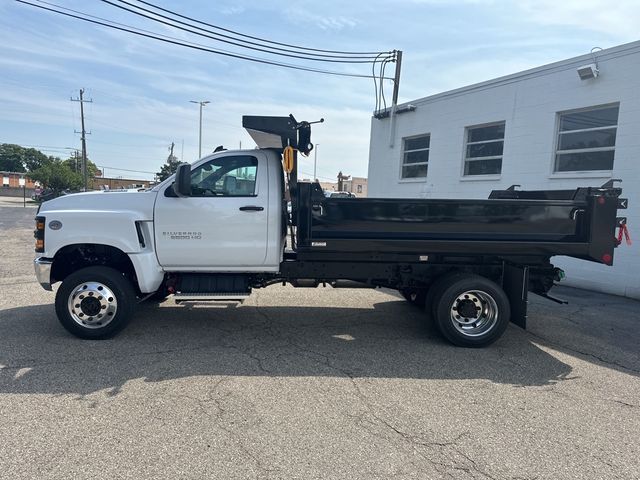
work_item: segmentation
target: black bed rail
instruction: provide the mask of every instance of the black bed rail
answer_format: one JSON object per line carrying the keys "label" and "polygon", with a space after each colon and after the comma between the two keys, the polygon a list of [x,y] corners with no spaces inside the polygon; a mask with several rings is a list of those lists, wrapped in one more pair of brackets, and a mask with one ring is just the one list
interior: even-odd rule
{"label": "black bed rail", "polygon": [[[580,187],[575,189],[561,190],[516,190],[521,185],[513,185],[505,190],[494,190],[489,194],[489,199],[510,199],[533,200],[560,200],[585,201],[587,197],[595,195],[618,197],[622,194],[622,189],[614,186],[615,182],[621,182],[621,179],[612,179],[599,187]],[[621,201],[626,201],[626,199],[621,199]]]}

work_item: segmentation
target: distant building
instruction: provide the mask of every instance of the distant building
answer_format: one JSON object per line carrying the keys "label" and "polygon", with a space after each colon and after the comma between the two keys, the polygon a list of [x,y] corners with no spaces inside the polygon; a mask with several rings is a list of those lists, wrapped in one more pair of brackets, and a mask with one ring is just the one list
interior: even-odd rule
{"label": "distant building", "polygon": [[[612,179],[622,179],[623,197],[629,198],[629,210],[618,212],[627,218],[632,234],[640,224],[640,171],[638,164],[640,147],[640,41],[637,41],[446,92],[410,101],[399,106],[393,124],[389,117],[372,120],[369,166],[370,195],[375,197],[420,198],[487,198],[490,192],[517,184],[523,189],[574,189],[578,187],[599,186]],[[551,261],[567,271],[567,284],[640,299],[640,248],[637,241],[633,246],[622,245],[615,251],[614,267],[558,256]]]}
{"label": "distant building", "polygon": [[25,195],[30,198],[38,185],[30,178],[25,173],[15,172],[0,171],[0,176],[2,179],[2,183],[0,187],[0,196],[8,196],[21,197]]}
{"label": "distant building", "polygon": [[2,176],[2,188],[20,188],[20,189],[24,186],[28,189],[33,189],[37,186],[35,182],[28,177],[26,173],[0,171],[0,175]]}
{"label": "distant building", "polygon": [[343,181],[343,190],[354,194],[358,197],[367,197],[368,189],[368,183],[367,178],[363,177],[351,177],[351,179]]}
{"label": "distant building", "polygon": [[[367,197],[367,179],[363,177],[353,177],[348,180],[343,180],[342,191],[352,193],[357,197]],[[339,190],[337,182],[329,182],[325,181],[323,182],[319,182],[321,186],[324,191],[337,191]]]}
{"label": "distant building", "polygon": [[323,190],[328,191],[337,191],[337,182],[319,182]]}
{"label": "distant building", "polygon": [[145,188],[149,188],[156,184],[154,181],[135,179],[100,177],[96,176],[89,187],[95,190],[104,190]]}

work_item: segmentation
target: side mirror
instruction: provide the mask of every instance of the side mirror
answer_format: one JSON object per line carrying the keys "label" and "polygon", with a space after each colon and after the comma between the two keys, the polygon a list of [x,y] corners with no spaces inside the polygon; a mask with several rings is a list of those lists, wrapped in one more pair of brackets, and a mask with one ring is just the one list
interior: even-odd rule
{"label": "side mirror", "polygon": [[183,163],[178,166],[175,177],[175,180],[173,184],[173,189],[175,193],[178,197],[187,197],[191,196],[191,165],[187,163]]}

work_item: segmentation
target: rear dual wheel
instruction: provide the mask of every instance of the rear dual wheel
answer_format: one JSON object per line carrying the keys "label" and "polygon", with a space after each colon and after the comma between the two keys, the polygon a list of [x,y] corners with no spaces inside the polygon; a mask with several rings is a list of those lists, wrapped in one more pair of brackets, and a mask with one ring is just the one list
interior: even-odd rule
{"label": "rear dual wheel", "polygon": [[501,337],[508,325],[511,316],[509,300],[502,288],[494,282],[484,277],[472,274],[458,273],[447,275],[435,283],[430,294],[430,305],[432,317],[443,336],[453,344],[465,347],[483,347],[491,344]]}

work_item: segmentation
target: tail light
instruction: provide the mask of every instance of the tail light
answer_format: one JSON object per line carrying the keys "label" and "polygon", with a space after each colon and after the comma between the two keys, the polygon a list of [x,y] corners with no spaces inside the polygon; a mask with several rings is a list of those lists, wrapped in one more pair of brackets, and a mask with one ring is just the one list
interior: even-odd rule
{"label": "tail light", "polygon": [[39,253],[43,253],[45,251],[44,247],[45,229],[45,217],[41,216],[37,216],[35,219],[36,223],[36,228],[34,232],[35,244],[35,252]]}

